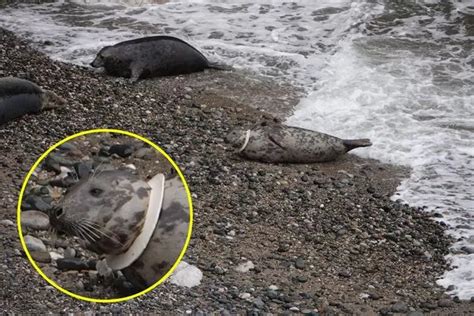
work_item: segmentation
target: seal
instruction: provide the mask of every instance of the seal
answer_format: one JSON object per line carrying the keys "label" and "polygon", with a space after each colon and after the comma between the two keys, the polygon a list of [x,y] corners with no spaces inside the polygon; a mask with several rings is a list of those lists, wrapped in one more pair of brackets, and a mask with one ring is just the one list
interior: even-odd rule
{"label": "seal", "polygon": [[247,159],[273,163],[285,162],[292,163],[306,163],[325,162],[332,161],[351,150],[360,147],[366,147],[372,145],[369,139],[342,139],[326,134],[302,128],[287,126],[280,124],[268,124],[264,123],[247,130],[241,129],[236,129],[232,131],[227,135],[226,140],[238,149],[239,154]]}
{"label": "seal", "polygon": [[186,241],[190,219],[189,206],[184,186],[177,175],[167,179],[162,175],[156,175],[149,183],[142,180],[128,170],[110,170],[97,173],[81,180],[67,192],[62,202],[50,212],[50,222],[55,229],[82,238],[90,250],[105,256],[108,264],[113,270],[121,270],[125,277],[139,290],[145,289],[163,277],[178,259]]}
{"label": "seal", "polygon": [[38,113],[44,110],[57,108],[65,104],[65,100],[54,93],[50,91],[41,89],[39,86],[32,82],[27,80],[13,77],[0,78],[0,125],[4,124],[26,114],[34,113]]}
{"label": "seal", "polygon": [[209,62],[206,57],[195,48],[181,39],[169,36],[150,36],[126,41],[118,43],[112,46],[107,46],[101,49],[94,60],[90,65],[93,67],[104,67],[106,71],[109,75],[121,77],[130,78],[132,82],[145,78],[184,74],[202,71],[208,68],[223,70],[230,69],[228,67]]}

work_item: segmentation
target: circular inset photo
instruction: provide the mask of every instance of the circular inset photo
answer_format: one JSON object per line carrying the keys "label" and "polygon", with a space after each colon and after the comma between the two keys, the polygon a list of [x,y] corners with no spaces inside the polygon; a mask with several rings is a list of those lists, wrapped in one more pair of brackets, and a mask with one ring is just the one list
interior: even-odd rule
{"label": "circular inset photo", "polygon": [[92,130],[79,133],[62,140],[45,152],[35,163],[24,180],[18,203],[18,229],[24,250],[32,264],[45,280],[61,291],[79,299],[96,302],[117,302],[136,297],[149,291],[164,281],[174,270],[183,256],[190,238],[192,226],[192,204],[189,189],[179,168],[163,150],[145,138],[121,130]]}

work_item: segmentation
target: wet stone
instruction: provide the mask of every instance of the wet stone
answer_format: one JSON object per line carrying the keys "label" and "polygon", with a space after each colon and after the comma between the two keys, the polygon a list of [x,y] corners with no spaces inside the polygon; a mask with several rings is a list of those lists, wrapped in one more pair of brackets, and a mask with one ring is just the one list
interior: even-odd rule
{"label": "wet stone", "polygon": [[14,222],[10,220],[6,219],[0,221],[0,225],[5,226],[15,226]]}
{"label": "wet stone", "polygon": [[406,313],[408,310],[408,305],[406,303],[402,302],[397,302],[390,307],[390,311],[396,313]]}
{"label": "wet stone", "polygon": [[79,178],[79,179],[86,178],[90,175],[92,174],[93,163],[90,161],[86,162],[83,162],[79,163],[74,166],[76,172]]}
{"label": "wet stone", "polygon": [[34,210],[29,210],[31,211],[25,211],[21,213],[21,223],[22,227],[26,227],[39,230],[44,230],[48,229],[50,224],[49,221],[49,217],[43,212],[38,211]]}
{"label": "wet stone", "polygon": [[132,145],[126,144],[118,144],[110,146],[110,147],[108,151],[109,155],[111,155],[115,154],[123,158],[129,157],[134,151],[134,149]]}
{"label": "wet stone", "polygon": [[30,235],[26,235],[25,237],[24,235],[24,240],[27,247],[30,252],[37,251],[42,252],[46,252],[47,249],[46,248],[45,244],[39,239]]}
{"label": "wet stone", "polygon": [[305,263],[303,258],[302,257],[298,257],[295,262],[295,267],[298,269],[304,269],[305,267]]}
{"label": "wet stone", "polygon": [[37,210],[41,211],[46,212],[52,208],[52,206],[48,203],[44,201],[41,197],[34,195],[28,194],[24,199],[22,203],[22,209],[23,211],[28,210]]}
{"label": "wet stone", "polygon": [[30,255],[31,255],[34,261],[44,263],[49,263],[51,262],[51,258],[50,254],[46,251],[30,251]]}
{"label": "wet stone", "polygon": [[64,257],[68,259],[73,258],[76,256],[76,250],[73,248],[68,247],[68,248],[65,249],[64,253]]}
{"label": "wet stone", "polygon": [[438,302],[438,306],[441,307],[451,307],[455,304],[454,303],[451,299],[440,299]]}
{"label": "wet stone", "polygon": [[94,260],[86,261],[85,261],[81,259],[69,258],[66,258],[62,259],[58,259],[56,263],[59,270],[78,270],[76,271],[85,270],[94,270],[96,265]]}
{"label": "wet stone", "polygon": [[289,251],[290,247],[290,245],[288,244],[283,243],[285,244],[280,244],[278,250],[276,251],[281,252],[285,252]]}

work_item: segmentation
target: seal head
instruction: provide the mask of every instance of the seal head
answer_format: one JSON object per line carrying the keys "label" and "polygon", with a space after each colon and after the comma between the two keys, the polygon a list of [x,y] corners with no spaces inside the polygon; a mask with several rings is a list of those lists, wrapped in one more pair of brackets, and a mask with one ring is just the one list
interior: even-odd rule
{"label": "seal head", "polygon": [[84,179],[79,182],[70,189],[59,207],[52,209],[50,216],[51,224],[58,230],[77,236],[88,242],[89,249],[101,254],[119,254],[127,250],[130,245],[141,232],[148,207],[150,189],[149,185],[130,172],[125,170],[104,171]]}

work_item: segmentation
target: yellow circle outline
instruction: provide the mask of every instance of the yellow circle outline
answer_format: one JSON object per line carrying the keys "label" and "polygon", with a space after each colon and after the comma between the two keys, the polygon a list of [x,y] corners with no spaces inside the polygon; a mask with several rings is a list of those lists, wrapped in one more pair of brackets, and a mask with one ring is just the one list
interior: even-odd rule
{"label": "yellow circle outline", "polygon": [[[157,145],[145,138],[139,135],[130,132],[117,129],[91,129],[71,135],[53,145],[44,153],[40,157],[34,164],[29,171],[23,182],[19,197],[17,208],[17,223],[19,235],[22,247],[30,262],[38,273],[50,284],[61,292],[79,300],[97,303],[118,303],[138,297],[149,292],[155,288],[168,278],[176,268],[183,257],[188,247],[191,235],[193,223],[193,209],[191,195],[188,185],[180,169],[170,156]],[[38,166],[47,156],[52,151],[61,145],[75,138],[94,133],[116,133],[126,135],[140,140],[148,144],[165,156],[177,172],[185,188],[190,211],[190,219],[187,236],[184,246],[177,260],[168,272],[158,281],[146,289],[140,292],[126,297],[110,299],[97,299],[79,295],[62,288],[58,284],[47,277],[37,265],[31,256],[26,246],[23,236],[21,225],[21,206],[24,193],[28,182],[32,174]]]}

